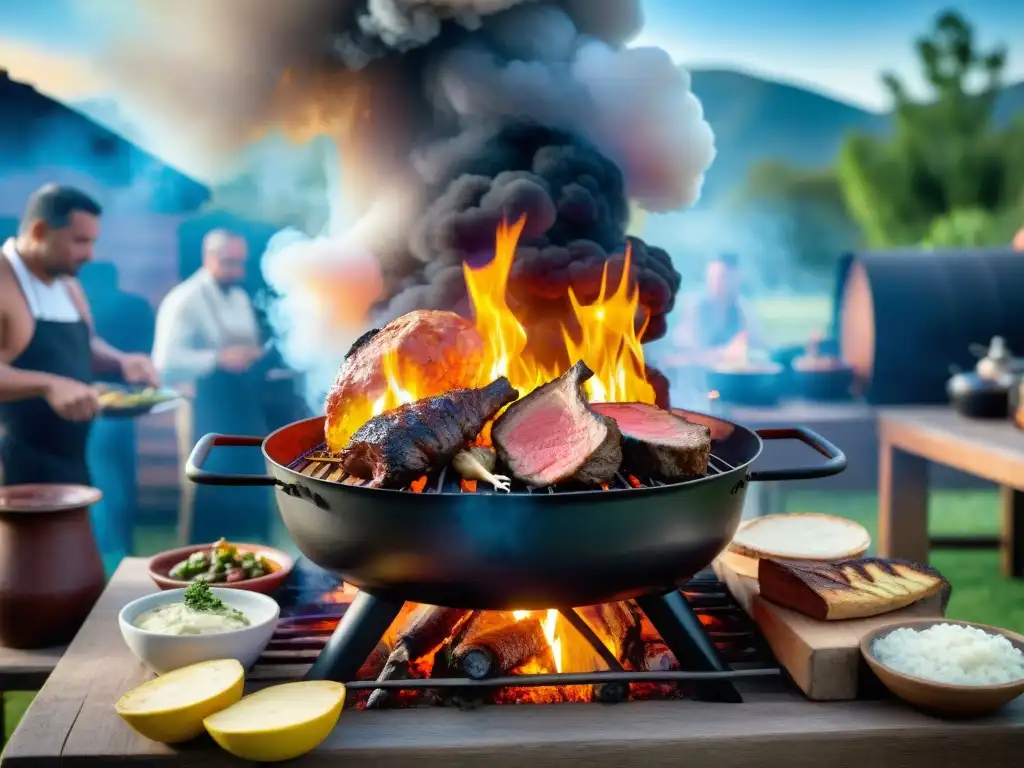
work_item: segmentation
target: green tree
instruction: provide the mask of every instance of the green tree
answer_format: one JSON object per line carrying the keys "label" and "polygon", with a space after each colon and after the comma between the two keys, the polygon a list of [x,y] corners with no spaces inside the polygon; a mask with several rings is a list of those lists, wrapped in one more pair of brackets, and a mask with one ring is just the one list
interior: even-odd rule
{"label": "green tree", "polygon": [[849,210],[862,229],[869,245],[877,247],[918,244],[936,237],[982,237],[980,232],[967,236],[972,227],[983,227],[986,239],[994,238],[1007,209],[1019,205],[1024,177],[1024,126],[1019,122],[1003,129],[995,125],[992,112],[1001,89],[1007,50],[1002,46],[979,52],[971,25],[955,11],[946,11],[937,18],[932,32],[916,41],[917,52],[930,93],[923,99],[914,98],[900,79],[891,73],[882,78],[894,102],[893,133],[885,138],[861,133],[848,138],[841,150],[838,165],[839,182]]}

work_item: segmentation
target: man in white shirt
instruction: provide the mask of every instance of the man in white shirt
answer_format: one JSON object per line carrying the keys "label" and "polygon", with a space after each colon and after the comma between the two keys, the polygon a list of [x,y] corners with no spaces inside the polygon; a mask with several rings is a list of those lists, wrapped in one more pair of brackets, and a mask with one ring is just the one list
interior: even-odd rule
{"label": "man in white shirt", "polygon": [[160,306],[157,317],[153,355],[154,363],[168,384],[194,384],[219,370],[234,373],[245,373],[262,355],[258,337],[258,326],[249,296],[240,285],[245,278],[248,253],[246,241],[224,230],[214,230],[204,237],[202,267],[167,294]]}
{"label": "man in white shirt", "polygon": [[[165,381],[172,385],[190,385],[195,388],[191,408],[182,412],[178,424],[181,459],[183,463],[194,442],[209,432],[240,435],[263,435],[267,431],[261,403],[263,376],[256,364],[263,356],[256,316],[250,298],[241,285],[245,277],[248,249],[245,239],[224,230],[213,230],[203,240],[202,268],[168,293],[157,312],[153,360]],[[213,541],[222,536],[231,537],[266,534],[267,503],[269,496],[264,489],[197,487],[187,483],[183,489],[182,536],[195,542]],[[212,471],[236,475],[263,471],[258,451],[222,449],[213,451],[205,466]]]}

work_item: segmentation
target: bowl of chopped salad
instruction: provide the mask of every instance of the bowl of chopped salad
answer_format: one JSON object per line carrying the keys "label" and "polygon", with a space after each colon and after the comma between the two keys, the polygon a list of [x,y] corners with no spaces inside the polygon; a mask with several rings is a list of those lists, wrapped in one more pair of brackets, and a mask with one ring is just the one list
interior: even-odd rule
{"label": "bowl of chopped salad", "polygon": [[267,594],[272,592],[284,583],[294,567],[294,559],[283,551],[256,544],[234,543],[222,539],[210,545],[192,545],[159,553],[150,559],[148,571],[152,580],[163,590],[186,588],[191,583],[199,581],[221,588],[239,589]]}

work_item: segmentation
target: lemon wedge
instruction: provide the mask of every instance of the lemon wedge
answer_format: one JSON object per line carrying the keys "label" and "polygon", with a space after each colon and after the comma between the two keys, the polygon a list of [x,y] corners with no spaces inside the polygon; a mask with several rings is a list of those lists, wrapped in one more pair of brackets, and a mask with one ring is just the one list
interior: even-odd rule
{"label": "lemon wedge", "polygon": [[233,705],[206,718],[204,724],[211,737],[224,749],[235,756],[255,762],[276,762],[296,758],[316,748],[328,737],[339,719],[345,699],[346,690],[344,684],[328,681],[305,681],[269,687],[245,697]]}
{"label": "lemon wedge", "polygon": [[139,733],[154,741],[169,744],[187,741],[200,735],[204,729],[203,722],[205,718],[238,702],[242,698],[244,683],[244,669],[236,659],[224,659],[205,662],[178,669],[156,678],[126,693],[116,704],[116,711],[126,723]]}

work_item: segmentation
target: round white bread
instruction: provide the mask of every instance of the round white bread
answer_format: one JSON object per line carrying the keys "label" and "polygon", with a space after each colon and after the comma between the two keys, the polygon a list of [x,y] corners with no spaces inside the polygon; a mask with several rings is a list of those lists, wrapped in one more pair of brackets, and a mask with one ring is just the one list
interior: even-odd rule
{"label": "round white bread", "polygon": [[860,524],[837,516],[815,513],[792,513],[766,516],[749,521],[738,530],[729,546],[729,551],[751,558],[766,558],[819,561],[836,561],[861,557],[868,549],[871,542],[869,532]]}

